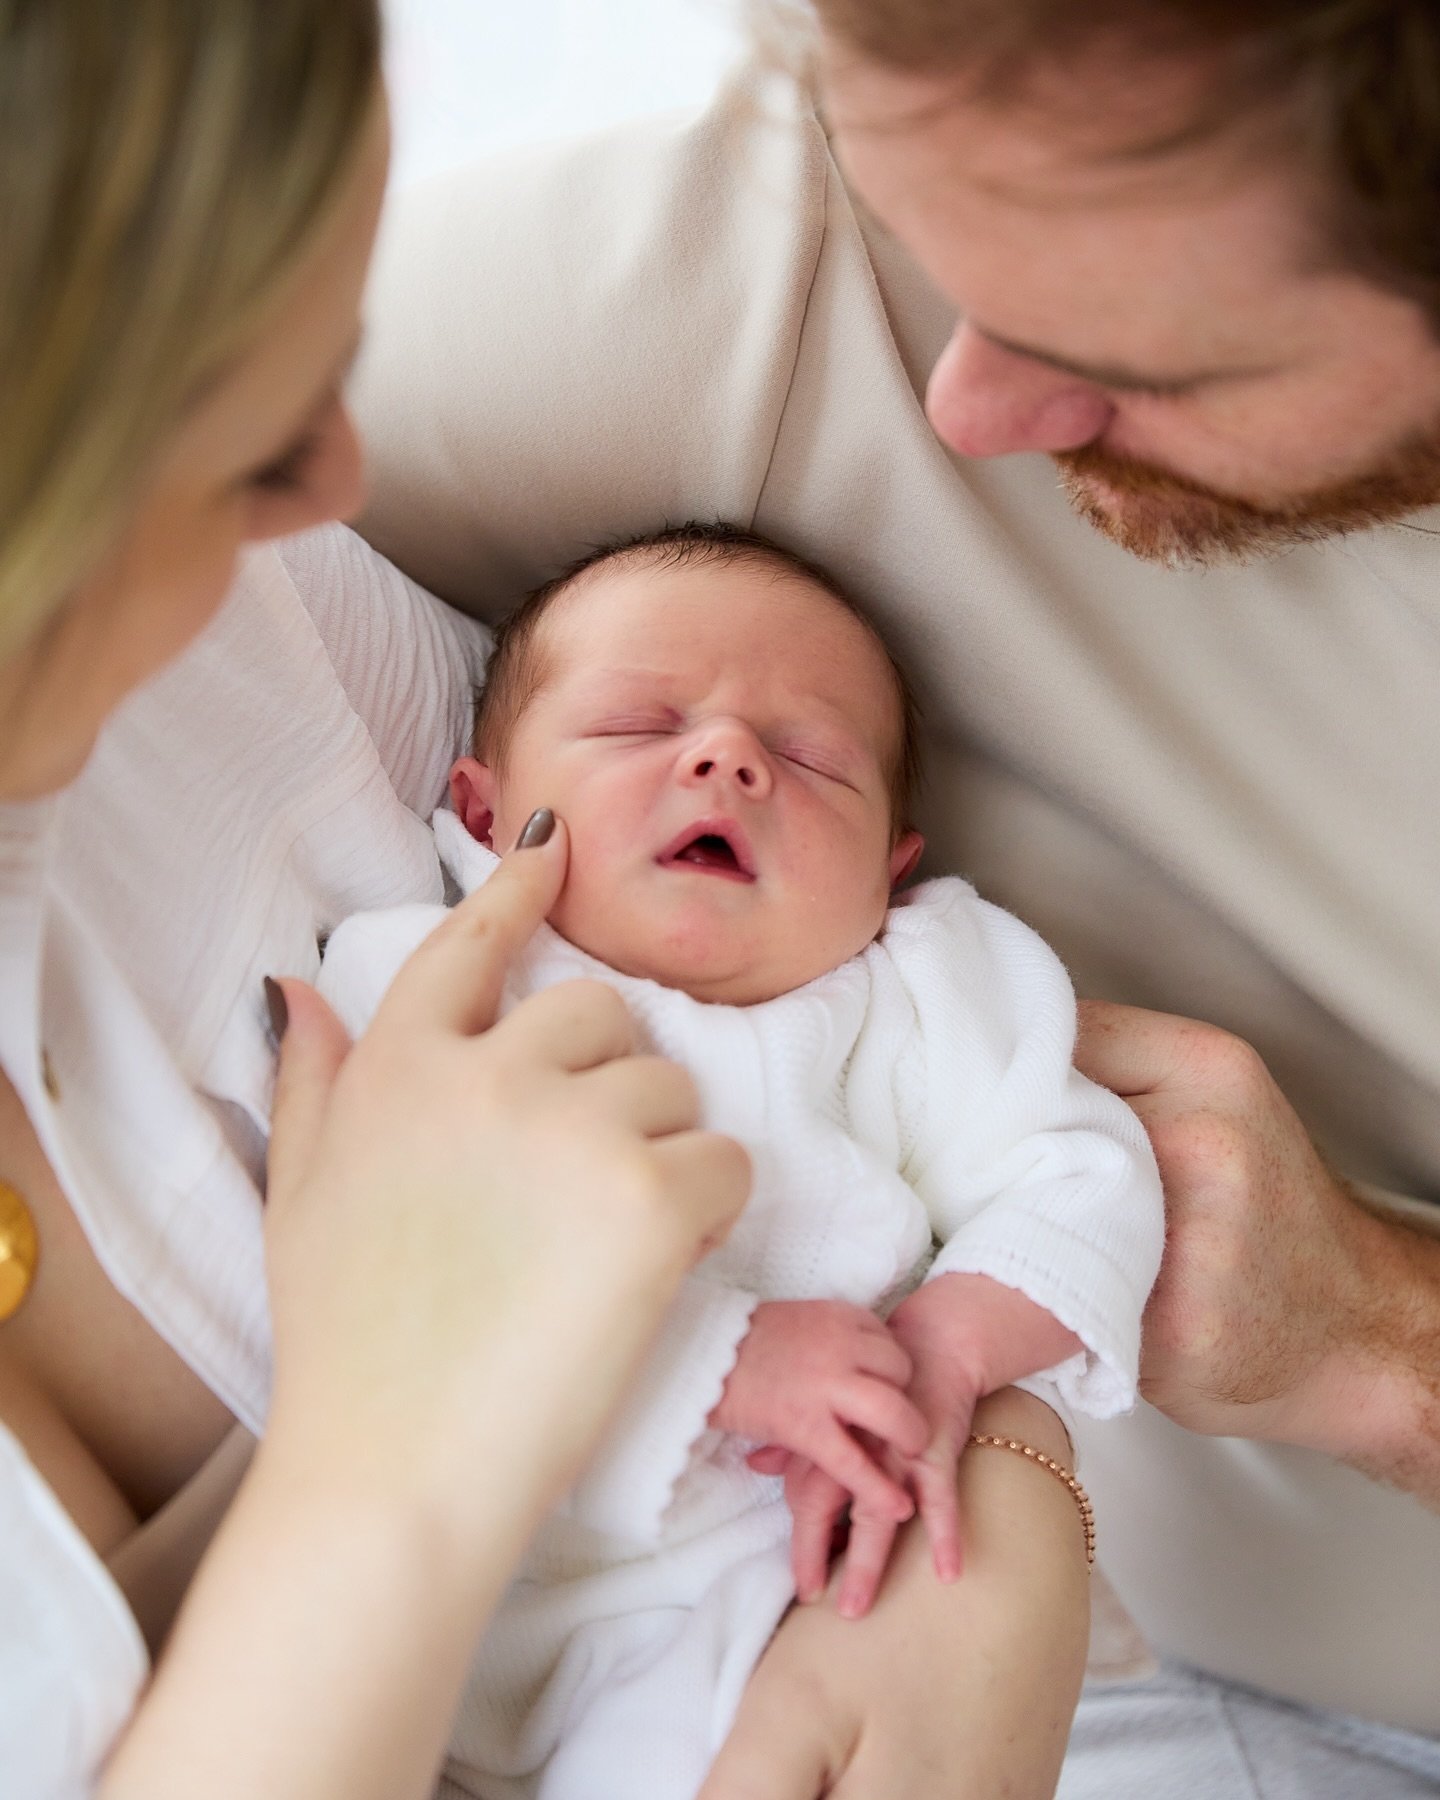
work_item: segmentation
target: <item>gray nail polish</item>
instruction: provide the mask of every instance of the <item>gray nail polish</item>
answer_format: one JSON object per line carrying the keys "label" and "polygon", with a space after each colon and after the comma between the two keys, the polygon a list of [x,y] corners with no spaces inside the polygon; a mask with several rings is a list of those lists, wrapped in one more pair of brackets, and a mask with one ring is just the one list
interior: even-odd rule
{"label": "gray nail polish", "polygon": [[266,976],[263,983],[265,999],[270,1023],[270,1035],[273,1046],[278,1048],[284,1037],[288,1024],[288,1007],[283,990],[273,978]]}
{"label": "gray nail polish", "polygon": [[520,850],[538,847],[547,843],[553,834],[556,821],[554,812],[549,807],[541,807],[533,813],[520,834],[515,847]]}

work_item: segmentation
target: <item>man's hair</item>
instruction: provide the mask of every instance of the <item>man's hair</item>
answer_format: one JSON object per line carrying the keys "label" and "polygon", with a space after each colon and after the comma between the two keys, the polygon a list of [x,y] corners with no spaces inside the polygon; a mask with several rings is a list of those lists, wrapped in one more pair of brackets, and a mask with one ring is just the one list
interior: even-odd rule
{"label": "man's hair", "polygon": [[1335,261],[1415,301],[1440,320],[1440,0],[812,0],[821,23],[839,40],[882,66],[928,75],[956,74],[992,93],[1010,92],[1036,67],[1063,68],[1083,52],[1198,61],[1211,72],[1203,96],[1166,145],[1207,137],[1244,118],[1290,128],[1303,165],[1321,176],[1328,198],[1320,224]]}
{"label": "man's hair", "polygon": [[778,578],[795,577],[821,590],[864,629],[879,650],[892,682],[898,736],[890,773],[892,820],[896,835],[907,826],[920,783],[919,705],[906,675],[875,626],[823,567],[753,531],[725,522],[691,521],[597,545],[528,595],[498,629],[484,687],[477,699],[474,739],[475,756],[493,768],[503,769],[507,749],[519,719],[548,676],[545,646],[540,627],[553,605],[600,568],[670,568],[701,564],[764,566]]}

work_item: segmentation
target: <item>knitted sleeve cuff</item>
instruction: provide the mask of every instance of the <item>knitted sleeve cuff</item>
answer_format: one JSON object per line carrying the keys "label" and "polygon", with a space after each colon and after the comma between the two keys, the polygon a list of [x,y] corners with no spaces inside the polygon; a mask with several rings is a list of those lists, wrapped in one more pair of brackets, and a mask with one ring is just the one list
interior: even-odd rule
{"label": "knitted sleeve cuff", "polygon": [[692,1275],[671,1307],[659,1336],[608,1433],[564,1504],[567,1514],[588,1527],[643,1546],[658,1543],[669,1505],[698,1445],[708,1430],[708,1418],[721,1396],[757,1302],[757,1296]]}
{"label": "knitted sleeve cuff", "polygon": [[1147,1289],[1129,1271],[1110,1262],[1091,1242],[1002,1202],[995,1205],[943,1247],[927,1274],[927,1281],[947,1273],[981,1274],[1021,1292],[1079,1337],[1085,1349],[1052,1369],[1035,1372],[1050,1382],[1068,1407],[1099,1419],[1130,1410],[1136,1400],[1141,1316]]}

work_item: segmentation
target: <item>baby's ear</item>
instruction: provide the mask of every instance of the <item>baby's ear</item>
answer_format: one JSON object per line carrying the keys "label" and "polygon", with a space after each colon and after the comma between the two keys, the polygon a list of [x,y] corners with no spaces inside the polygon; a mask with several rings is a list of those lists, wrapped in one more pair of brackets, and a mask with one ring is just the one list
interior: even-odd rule
{"label": "baby's ear", "polygon": [[892,891],[898,888],[914,871],[924,851],[924,838],[917,832],[909,829],[900,836],[892,850],[890,860],[890,884]]}
{"label": "baby's ear", "polygon": [[449,780],[451,802],[454,810],[469,834],[486,847],[493,848],[493,810],[495,783],[493,772],[472,756],[459,758],[452,767]]}

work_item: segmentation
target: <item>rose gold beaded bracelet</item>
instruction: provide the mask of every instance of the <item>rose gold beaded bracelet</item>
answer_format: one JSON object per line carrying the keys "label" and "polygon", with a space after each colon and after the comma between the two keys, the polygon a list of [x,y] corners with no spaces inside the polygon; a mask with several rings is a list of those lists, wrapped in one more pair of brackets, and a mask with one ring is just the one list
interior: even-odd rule
{"label": "rose gold beaded bracelet", "polygon": [[968,1445],[999,1448],[1023,1455],[1049,1472],[1069,1490],[1079,1510],[1084,1537],[1087,1566],[1094,1565],[1096,1536],[1094,1509],[1086,1491],[1074,1473],[1033,1446],[1023,1441],[988,1433],[972,1433],[967,1440]]}

